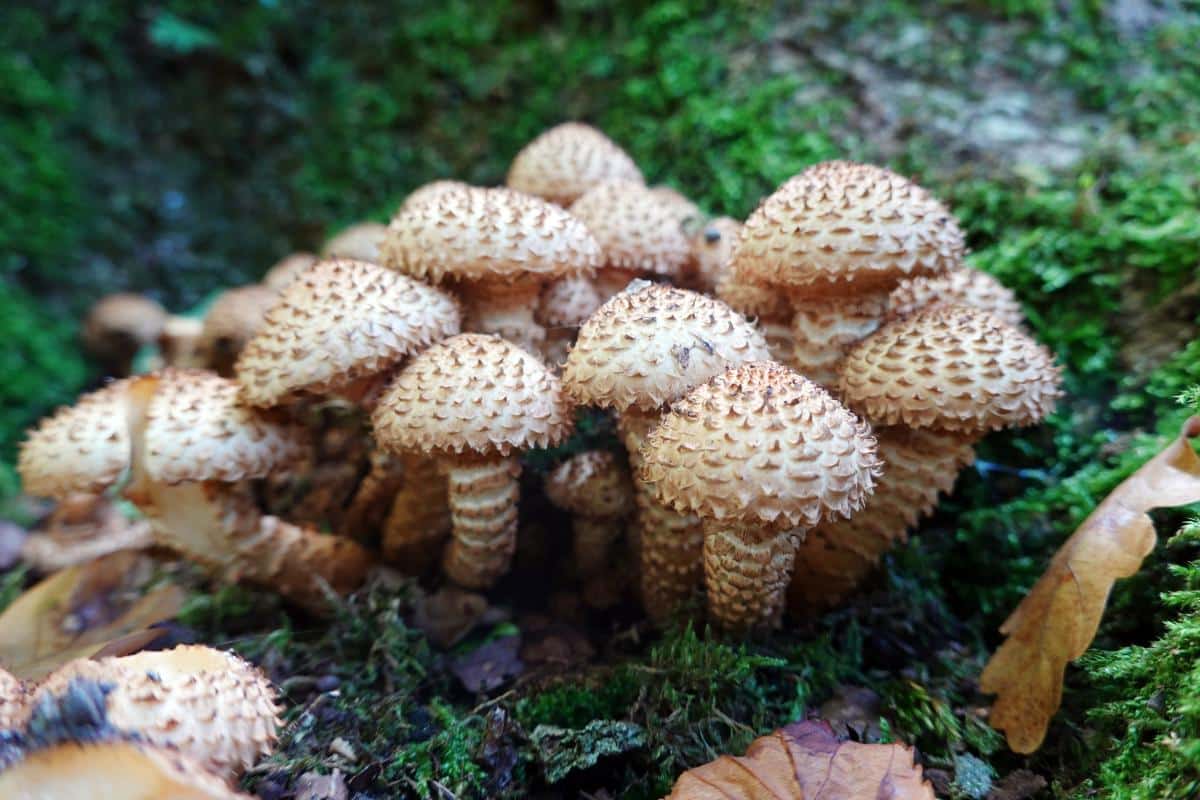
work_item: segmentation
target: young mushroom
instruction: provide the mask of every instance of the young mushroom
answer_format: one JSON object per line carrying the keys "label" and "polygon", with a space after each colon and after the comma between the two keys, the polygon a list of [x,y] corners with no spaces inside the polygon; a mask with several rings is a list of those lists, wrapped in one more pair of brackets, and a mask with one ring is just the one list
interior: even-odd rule
{"label": "young mushroom", "polygon": [[792,307],[793,365],[803,374],[829,387],[836,379],[836,367],[848,348],[875,330],[885,317],[888,294],[903,278],[937,274],[960,267],[965,247],[962,234],[950,212],[920,186],[884,168],[835,160],[818,164],[789,179],[761,204],[746,221],[733,256],[732,268],[738,282],[758,284],[785,292]]}
{"label": "young mushroom", "polygon": [[223,291],[213,302],[204,317],[201,334],[197,345],[204,366],[216,372],[223,377],[233,377],[234,365],[241,351],[262,324],[267,312],[277,300],[277,292],[259,283]]}
{"label": "young mushroom", "polygon": [[262,278],[261,284],[275,291],[281,291],[289,285],[318,261],[318,257],[314,254],[305,252],[297,252],[289,255],[282,259],[271,267]]}
{"label": "young mushroom", "polygon": [[775,362],[763,361],[735,366],[696,388],[676,403],[643,443],[639,474],[659,499],[681,512],[697,514],[703,521],[705,583],[710,614],[721,626],[739,633],[780,624],[798,534],[827,519],[850,516],[865,504],[879,470],[874,441],[866,425],[818,385]]}
{"label": "young mushroom", "polygon": [[704,225],[695,230],[690,237],[691,251],[691,263],[689,273],[691,288],[710,294],[714,294],[722,280],[728,273],[734,247],[742,226],[740,222],[729,217],[718,217],[707,221]]}
{"label": "young mushroom", "polygon": [[797,558],[796,583],[790,604],[796,614],[839,601],[864,578],[882,554],[904,538],[908,529],[934,508],[939,492],[949,491],[960,469],[973,460],[973,444],[989,431],[1037,423],[1052,410],[1060,394],[1060,374],[1050,353],[1020,330],[983,311],[964,306],[934,305],[903,319],[892,321],[854,348],[842,364],[838,388],[847,404],[875,426],[885,471],[866,507],[850,520],[822,525],[801,545]]}
{"label": "young mushroom", "polygon": [[929,305],[939,302],[970,306],[989,312],[1008,325],[1018,327],[1024,324],[1024,314],[1014,292],[986,272],[965,266],[936,277],[920,277],[903,280],[890,294],[888,304],[888,318],[907,316]]}
{"label": "young mushroom", "polygon": [[583,224],[562,209],[541,199],[510,190],[464,186],[445,188],[420,201],[405,204],[391,222],[382,253],[382,263],[391,269],[439,284],[452,283],[468,308],[465,329],[486,333],[496,333],[532,352],[539,352],[546,333],[532,315],[543,285],[570,275],[590,275],[600,260],[599,246]]}
{"label": "young mushroom", "polygon": [[542,350],[545,361],[552,367],[558,369],[564,362],[580,326],[602,305],[603,299],[591,280],[580,276],[571,276],[552,283],[543,290],[535,317],[546,330],[546,337]]}
{"label": "young mushroom", "polygon": [[[672,402],[732,364],[769,358],[766,342],[750,322],[721,302],[695,292],[638,281],[605,303],[584,325],[562,371],[565,390],[579,403],[613,410],[636,477],[642,441]],[[638,543],[642,601],[649,615],[656,620],[665,619],[700,586],[701,578],[701,553],[703,541],[697,517],[677,512],[657,500],[643,483],[635,479],[637,514],[633,534]]]}
{"label": "young mushroom", "polygon": [[387,233],[386,225],[375,222],[363,222],[347,227],[329,239],[323,246],[321,252],[321,258],[339,258],[378,263],[380,246]]}
{"label": "young mushroom", "polygon": [[571,433],[573,409],[558,380],[537,357],[494,335],[460,334],[433,346],[411,360],[384,391],[371,417],[378,444],[394,452],[418,452],[436,458],[449,477],[448,499],[452,516],[452,540],[443,557],[443,568],[450,579],[466,588],[487,588],[508,571],[516,543],[520,464],[515,454],[528,448],[557,446]]}
{"label": "young mushroom", "polygon": [[203,360],[200,350],[200,340],[203,333],[203,321],[196,317],[177,315],[169,315],[159,334],[157,341],[159,353],[159,361],[155,367],[197,368],[202,366]]}
{"label": "young mushroom", "polygon": [[262,671],[232,653],[200,645],[181,645],[167,651],[143,651],[123,657],[73,660],[53,672],[35,688],[25,709],[29,715],[46,696],[63,696],[74,680],[91,680],[110,688],[104,695],[106,719],[113,727],[153,745],[173,748],[214,774],[224,778],[236,777],[272,751],[281,725],[273,687]]}
{"label": "young mushroom", "polygon": [[634,510],[633,488],[627,466],[610,451],[593,450],[580,453],[563,462],[546,476],[544,484],[546,495],[554,505],[572,514],[574,562],[581,577],[586,578],[601,572],[608,566],[610,548],[620,537],[626,519]]}
{"label": "young mushroom", "polygon": [[632,280],[642,277],[652,277],[674,281],[682,278],[691,260],[691,245],[683,228],[677,203],[667,200],[639,182],[624,180],[610,180],[593,186],[570,206],[570,213],[584,224],[598,242],[602,255],[595,282],[601,297],[606,300],[621,290]]}
{"label": "young mushroom", "polygon": [[518,153],[509,169],[506,182],[509,188],[542,198],[564,207],[568,206],[592,187],[604,181],[616,179],[644,183],[641,172],[628,154],[600,131],[586,124],[569,122],[547,130],[530,142]]}
{"label": "young mushroom", "polygon": [[786,295],[774,289],[759,285],[741,282],[733,272],[727,271],[717,284],[715,296],[756,324],[761,331],[767,343],[773,360],[795,368],[796,350],[791,328],[792,311]]}
{"label": "young mushroom", "polygon": [[167,313],[157,302],[137,294],[117,293],[105,296],[92,306],[83,324],[81,335],[84,348],[99,361],[106,375],[122,377],[130,374],[134,357],[142,346],[155,342],[167,320]]}

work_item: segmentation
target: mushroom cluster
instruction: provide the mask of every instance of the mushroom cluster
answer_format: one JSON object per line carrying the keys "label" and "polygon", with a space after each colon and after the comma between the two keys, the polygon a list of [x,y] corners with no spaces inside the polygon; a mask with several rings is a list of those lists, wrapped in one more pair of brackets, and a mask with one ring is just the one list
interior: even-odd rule
{"label": "mushroom cluster", "polygon": [[[85,339],[110,372],[122,378],[139,346],[157,340],[163,357],[158,370],[110,383],[45,421],[24,444],[19,465],[28,491],[56,498],[118,490],[139,508],[152,540],[208,568],[215,577],[269,585],[300,606],[320,609],[329,593],[353,591],[376,561],[457,591],[494,588],[521,562],[522,509],[539,508],[562,524],[564,570],[540,563],[596,609],[624,591],[657,623],[704,606],[715,624],[740,632],[778,626],[786,609],[800,615],[845,597],[951,486],[981,436],[997,428],[1034,424],[1050,410],[1060,390],[1052,357],[1021,329],[1021,310],[1011,290],[964,264],[964,237],[950,211],[917,183],[879,166],[838,161],[812,165],[784,182],[744,221],[706,214],[674,188],[649,185],[633,159],[598,129],[568,122],[539,135],[515,156],[502,187],[439,179],[408,194],[389,222],[351,225],[311,254],[297,251],[273,266],[259,284],[226,290],[200,319],[173,317],[147,300],[125,295],[101,302],[85,325]],[[572,437],[578,416],[583,431],[614,425],[617,439],[579,445]],[[556,549],[534,540],[529,549],[544,556]]]}

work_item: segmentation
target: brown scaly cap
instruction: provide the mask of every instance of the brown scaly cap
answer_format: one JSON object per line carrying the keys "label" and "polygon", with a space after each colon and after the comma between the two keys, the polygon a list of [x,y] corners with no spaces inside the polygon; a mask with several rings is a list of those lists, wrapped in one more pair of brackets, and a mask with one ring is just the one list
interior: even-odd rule
{"label": "brown scaly cap", "polygon": [[717,297],[737,311],[751,318],[788,322],[792,314],[791,307],[785,294],[775,289],[739,281],[734,273],[727,271],[717,284],[716,291]]}
{"label": "brown scaly cap", "polygon": [[547,286],[542,292],[536,316],[539,322],[547,326],[577,327],[587,320],[602,304],[600,295],[591,280],[580,276],[571,276],[559,280]]}
{"label": "brown scaly cap", "polygon": [[152,745],[174,748],[213,773],[226,778],[240,774],[273,749],[281,723],[275,701],[275,690],[261,670],[231,653],[200,645],[182,645],[168,651],[144,651],[125,657],[72,661],[48,676],[33,694],[31,708],[42,696],[64,694],[72,680],[81,678],[113,685],[105,697],[108,722],[121,731],[138,735]]}
{"label": "brown scaly cap", "polygon": [[412,191],[403,201],[399,210],[402,211],[411,206],[420,204],[428,201],[442,192],[449,190],[455,191],[470,188],[470,184],[455,180],[442,179],[433,181],[425,184]]}
{"label": "brown scaly cap", "polygon": [[300,275],[317,263],[318,257],[312,253],[298,252],[287,256],[271,267],[261,280],[262,284],[276,291],[281,291],[289,285]]}
{"label": "brown scaly cap", "polygon": [[720,373],[731,364],[770,358],[762,334],[745,318],[721,302],[695,292],[639,281],[604,304],[583,326],[564,367],[562,383],[579,404],[613,408],[620,413],[632,407],[653,411],[676,399],[692,387]]}
{"label": "brown scaly cap", "polygon": [[383,265],[400,272],[437,283],[452,278],[469,281],[535,275],[547,280],[571,274],[589,274],[600,262],[600,248],[585,226],[563,209],[541,199],[507,189],[464,186],[444,189],[419,202],[404,205],[391,222],[381,255]]}
{"label": "brown scaly cap", "polygon": [[0,667],[0,731],[19,727],[24,721],[27,699],[27,690],[23,682]]}
{"label": "brown scaly cap", "polygon": [[52,415],[42,420],[21,445],[17,467],[26,492],[34,496],[62,497],[73,492],[99,493],[117,481],[130,463],[131,445],[125,418],[126,391],[131,379],[123,379],[81,397],[74,406],[60,408]]}
{"label": "brown scaly cap", "polygon": [[230,482],[263,477],[275,470],[303,461],[306,454],[306,436],[300,428],[276,422],[241,401],[237,382],[206,371],[169,369],[158,373],[159,381],[147,411],[145,434],[145,470],[151,479],[171,484],[187,481],[214,481]]}
{"label": "brown scaly cap", "polygon": [[634,509],[634,497],[632,484],[628,470],[612,452],[595,450],[579,453],[561,464],[547,475],[544,486],[547,497],[556,506],[574,514],[598,517],[618,517],[632,513]]}
{"label": "brown scaly cap", "polygon": [[255,284],[227,290],[221,293],[210,307],[203,320],[203,327],[198,346],[209,363],[232,360],[261,325],[267,312],[277,300],[277,291],[263,285]]}
{"label": "brown scaly cap", "polygon": [[235,368],[244,399],[255,406],[274,406],[306,393],[321,394],[389,368],[407,356],[459,330],[462,316],[454,300],[442,291],[368,262],[333,259],[320,262],[284,291],[259,330],[243,350]]}
{"label": "brown scaly cap", "polygon": [[76,800],[88,797],[120,798],[127,800],[252,800],[251,796],[232,790],[226,782],[208,772],[189,758],[169,749],[132,741],[66,742],[32,752],[0,774],[0,797],[43,800]]}
{"label": "brown scaly cap", "polygon": [[670,277],[678,276],[689,262],[691,254],[689,241],[683,229],[677,203],[666,201],[639,182],[614,180],[598,184],[569,206],[571,214],[583,222],[600,245],[603,267],[634,270]]}
{"label": "brown scaly cap", "polygon": [[341,258],[378,263],[380,248],[387,231],[386,225],[375,222],[364,222],[349,226],[331,238],[323,245],[321,253],[322,258]]}
{"label": "brown scaly cap", "polygon": [[628,154],[600,131],[586,124],[570,122],[547,130],[524,147],[514,159],[507,177],[507,184],[510,188],[540,197],[563,206],[568,206],[593,186],[606,180],[619,179],[643,183],[642,174]]}
{"label": "brown scaly cap", "polygon": [[965,247],[961,230],[948,210],[920,186],[888,170],[870,165],[836,161],[818,164],[793,177],[759,205],[746,222],[733,256],[733,268],[744,282],[778,285],[800,296],[815,297],[889,288],[905,277],[940,273],[960,266]]}
{"label": "brown scaly cap", "polygon": [[1024,314],[1014,292],[987,273],[966,266],[937,277],[920,277],[904,280],[889,296],[889,315],[893,317],[907,316],[922,308],[937,302],[943,302],[971,306],[989,312],[1006,324],[1017,327],[1024,323]]}
{"label": "brown scaly cap", "polygon": [[822,520],[851,514],[862,507],[873,488],[879,468],[874,438],[865,424],[818,385],[775,362],[763,361],[736,366],[690,392],[673,406],[643,444],[640,477],[653,487],[658,497],[682,512],[693,512],[705,518],[737,521],[783,529],[814,526]]}
{"label": "brown scaly cap", "polygon": [[134,293],[117,293],[104,296],[91,307],[83,327],[84,344],[89,350],[105,356],[113,344],[111,338],[118,336],[135,345],[146,344],[154,341],[166,320],[167,314],[160,304],[150,299]]}
{"label": "brown scaly cap", "polygon": [[1060,395],[1060,371],[1049,352],[1023,332],[978,309],[952,305],[934,305],[901,320],[890,322],[849,352],[840,369],[839,389],[846,402],[877,425],[901,424],[964,432],[982,432],[1007,427],[1035,424],[1051,411]]}
{"label": "brown scaly cap", "polygon": [[461,334],[433,346],[411,360],[384,392],[372,416],[376,439],[384,446],[398,451],[498,454],[507,455],[513,451],[557,445],[569,435],[573,426],[573,409],[558,380],[537,357],[495,335]]}

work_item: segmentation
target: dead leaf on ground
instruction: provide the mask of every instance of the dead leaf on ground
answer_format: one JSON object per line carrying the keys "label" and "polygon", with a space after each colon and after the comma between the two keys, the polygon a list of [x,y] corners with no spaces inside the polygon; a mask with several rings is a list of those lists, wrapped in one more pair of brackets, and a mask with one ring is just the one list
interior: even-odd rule
{"label": "dead leaf on ground", "polygon": [[451,586],[446,586],[431,594],[421,595],[417,601],[413,617],[414,624],[437,646],[444,649],[451,647],[467,636],[483,619],[489,608],[487,600],[483,595]]}
{"label": "dead leaf on ground", "polygon": [[66,498],[54,510],[31,534],[25,542],[22,551],[23,560],[42,573],[48,573],[89,562],[113,552],[146,549],[154,545],[154,537],[148,521],[128,519],[114,502],[106,496],[79,493]]}
{"label": "dead leaf on ground", "polygon": [[488,692],[501,686],[520,675],[524,670],[524,665],[519,657],[521,636],[513,635],[499,638],[451,661],[451,670],[468,690],[474,692]]}
{"label": "dead leaf on ground", "polygon": [[56,573],[31,588],[15,600],[0,616],[0,665],[20,679],[37,680],[74,658],[92,658],[136,652],[165,632],[149,626],[176,617],[184,601],[184,590],[174,585],[160,586],[143,595],[141,591],[149,577],[149,561],[132,552],[121,552]]}
{"label": "dead leaf on ground", "polygon": [[914,764],[914,750],[901,744],[866,744],[840,740],[825,722],[807,721],[786,726],[752,742],[744,757],[725,756],[681,774],[667,800],[794,800],[847,800],[874,797],[878,800],[935,800],[933,789],[923,776],[921,767]]}
{"label": "dead leaf on ground", "polygon": [[1133,575],[1157,543],[1152,519],[1145,513],[1154,508],[1177,506],[1200,501],[1200,460],[1188,440],[1200,434],[1200,416],[1186,421],[1180,436],[1113,490],[1056,553],[1046,571],[999,630],[1008,637],[986,665],[980,680],[981,691],[998,695],[990,711],[990,724],[1006,734],[1009,746],[1017,753],[1033,753],[1043,742],[1050,719],[1060,706],[1065,665],[1083,654],[1093,640],[1115,580]]}

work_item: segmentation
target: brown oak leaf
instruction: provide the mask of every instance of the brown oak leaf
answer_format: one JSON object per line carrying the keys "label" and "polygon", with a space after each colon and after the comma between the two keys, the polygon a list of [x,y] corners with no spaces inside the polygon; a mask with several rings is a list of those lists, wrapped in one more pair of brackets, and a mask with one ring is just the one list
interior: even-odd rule
{"label": "brown oak leaf", "polygon": [[980,681],[982,692],[998,694],[989,716],[991,725],[1005,733],[1010,747],[1017,753],[1030,753],[1040,748],[1050,720],[1060,706],[1066,664],[1082,655],[1093,641],[1115,579],[1132,576],[1157,543],[1152,521],[1146,512],[1154,508],[1177,506],[1200,501],[1200,460],[1188,440],[1200,434],[1200,416],[1186,421],[1180,436],[1113,490],[1056,553],[1046,571],[1000,629],[1007,638],[984,668]]}
{"label": "brown oak leaf", "polygon": [[914,750],[901,744],[867,744],[840,740],[825,722],[807,721],[786,726],[753,741],[743,757],[724,756],[686,772],[676,782],[668,800],[935,800],[932,786],[924,779],[921,767],[914,764]]}

